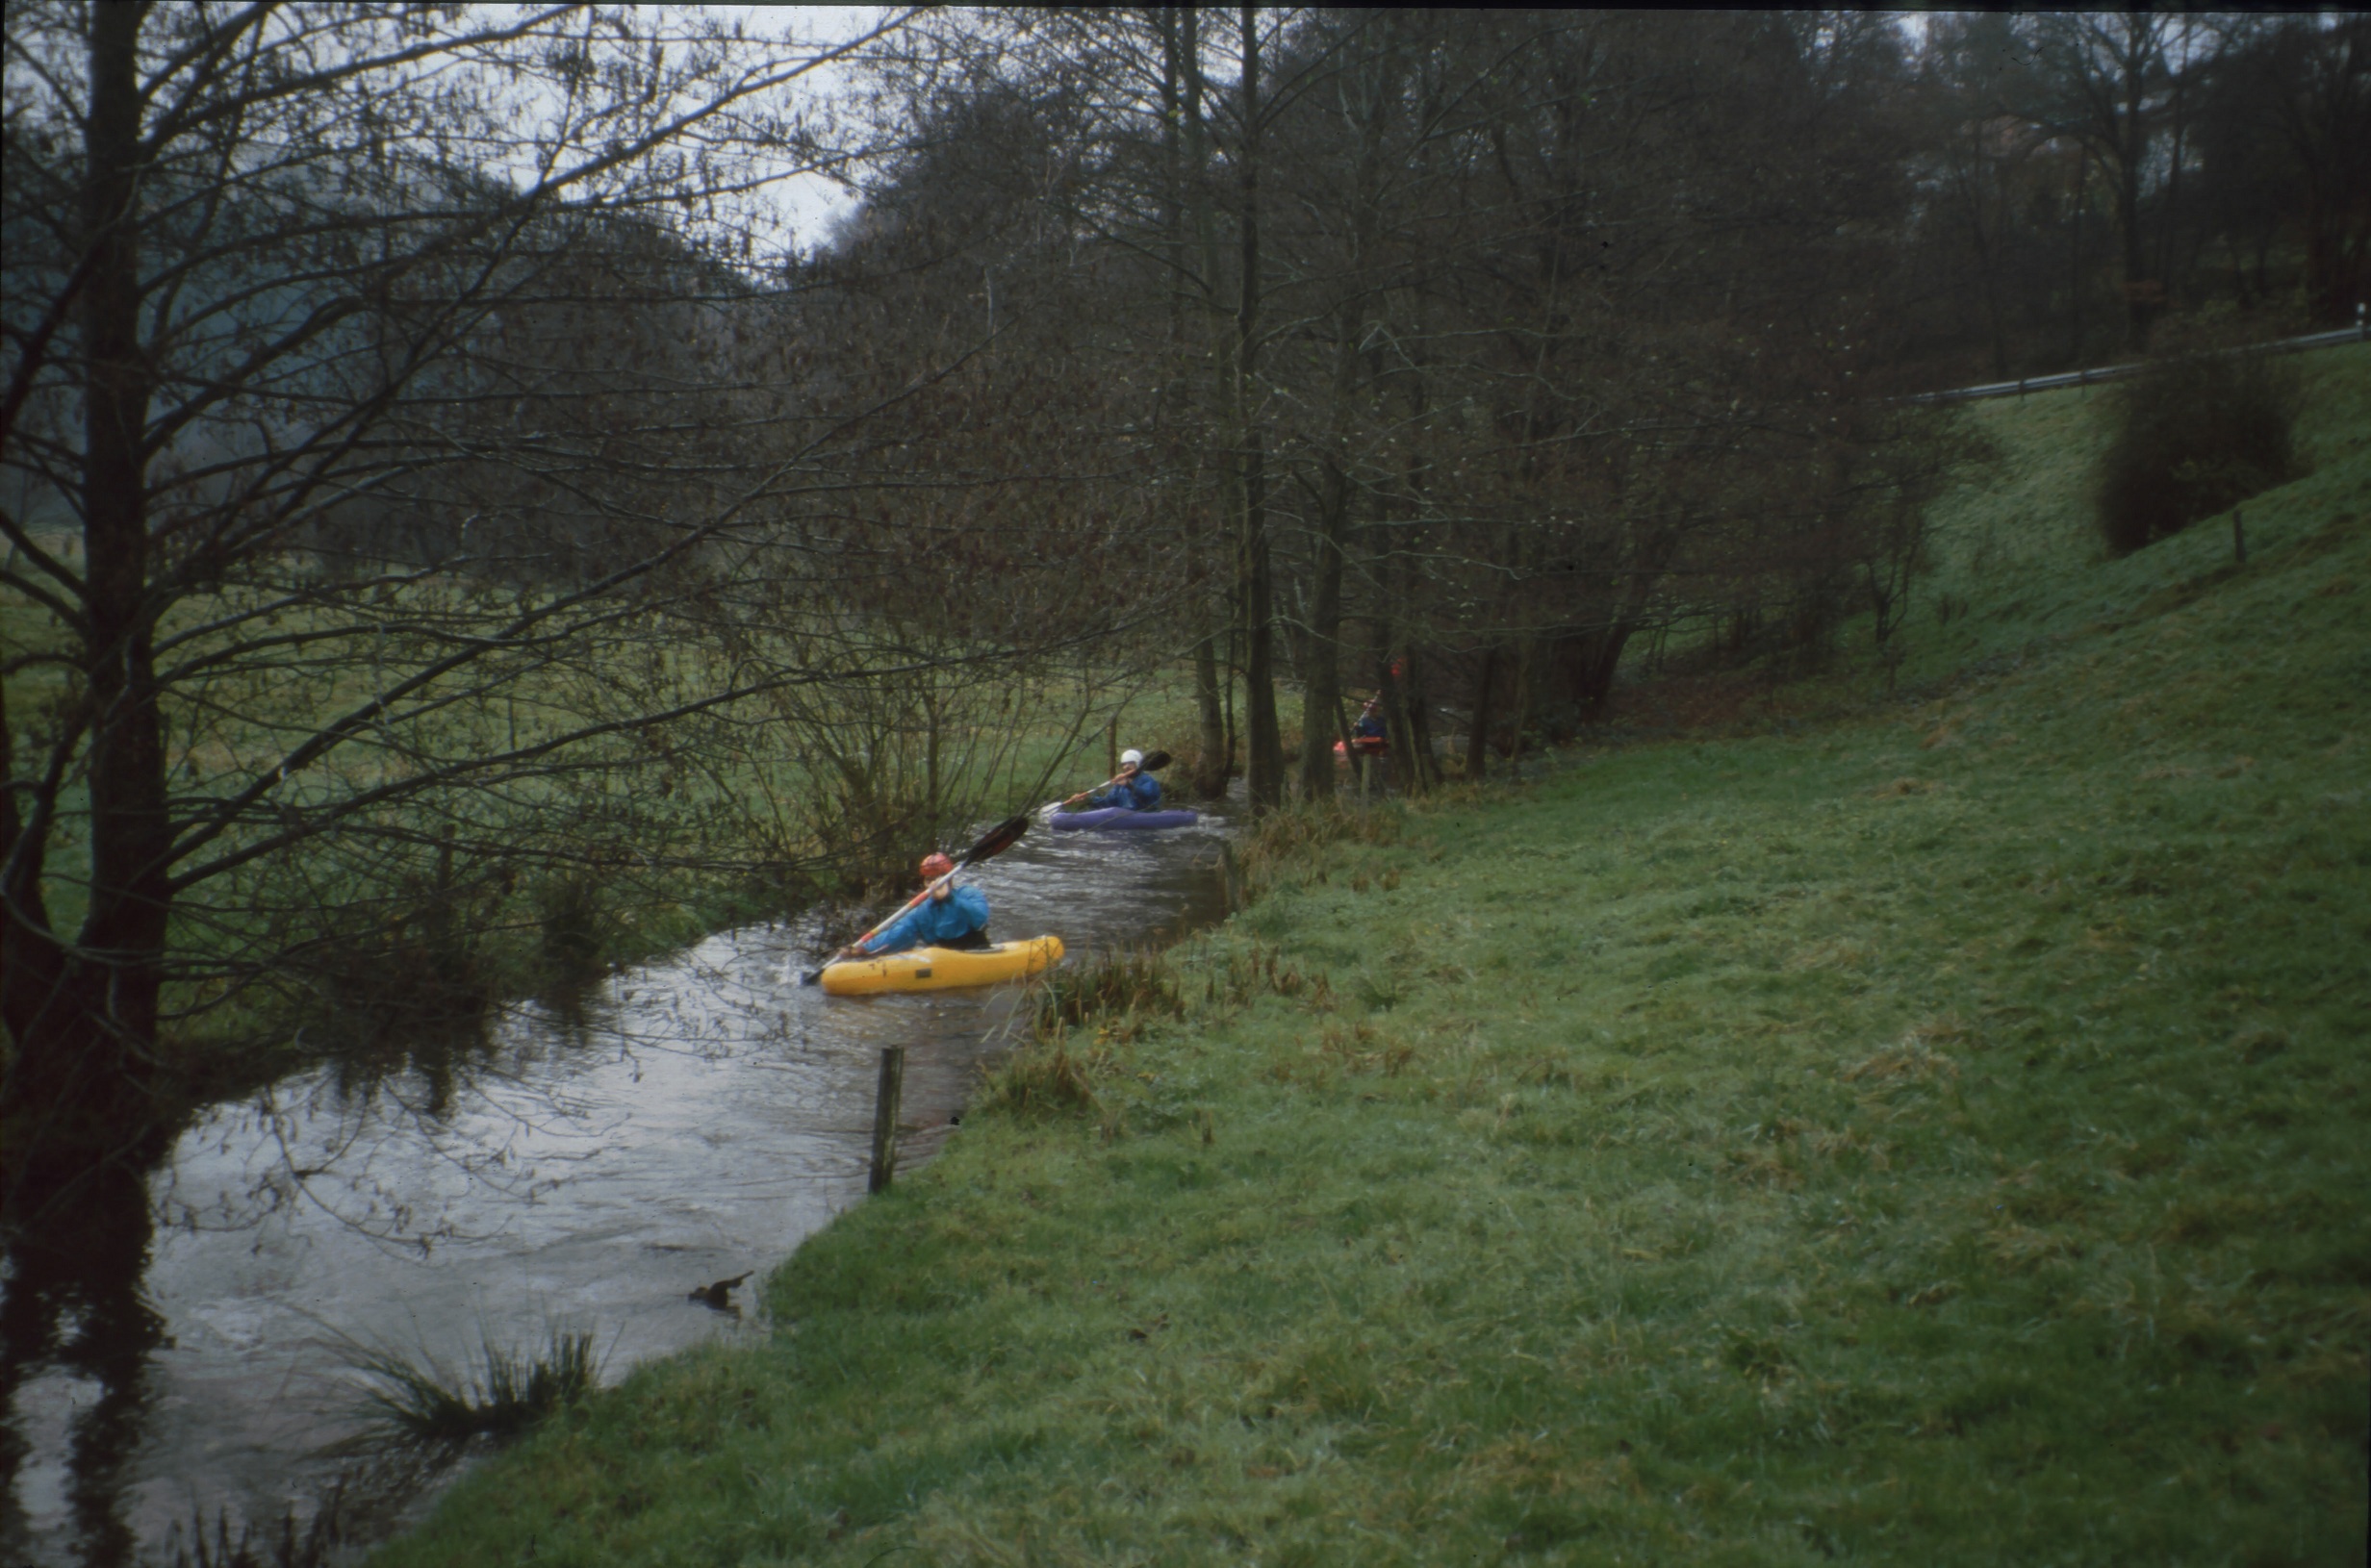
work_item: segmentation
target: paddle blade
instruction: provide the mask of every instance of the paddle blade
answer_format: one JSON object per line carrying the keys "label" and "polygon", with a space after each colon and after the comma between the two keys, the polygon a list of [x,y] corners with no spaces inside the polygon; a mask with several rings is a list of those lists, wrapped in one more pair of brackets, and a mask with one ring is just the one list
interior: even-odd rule
{"label": "paddle blade", "polygon": [[1146,772],[1156,771],[1169,764],[1173,759],[1170,753],[1163,750],[1155,750],[1146,754],[1138,764],[1139,771]]}
{"label": "paddle blade", "polygon": [[1021,814],[1008,819],[992,829],[958,858],[957,864],[967,866],[992,857],[1009,847],[1023,836],[1032,820],[1029,814]]}

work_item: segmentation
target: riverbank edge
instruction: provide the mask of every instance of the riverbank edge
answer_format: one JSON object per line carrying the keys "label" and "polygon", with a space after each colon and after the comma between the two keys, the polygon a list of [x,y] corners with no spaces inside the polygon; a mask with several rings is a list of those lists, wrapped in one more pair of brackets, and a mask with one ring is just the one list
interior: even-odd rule
{"label": "riverbank edge", "polygon": [[[1220,935],[1177,953],[1185,1021],[1110,1020],[1058,1046],[1081,1090],[1052,1112],[976,1116],[941,1161],[817,1236],[771,1277],[772,1344],[652,1365],[461,1487],[382,1562],[718,1560],[1167,1561],[1642,1555],[1762,1562],[1871,1553],[1960,1560],[2327,1558],[2360,1538],[2371,1174],[2348,1130],[2365,1070],[2345,1030],[2371,989],[2350,950],[2365,921],[2358,603],[2371,473],[2354,458],[2250,506],[2256,569],[2226,572],[2202,530],[2078,586],[2115,591],[2094,620],[1917,710],[1797,734],[1637,746],[1499,795],[1418,805],[1399,842],[1326,843]],[[1541,970],[1571,989],[1526,1014]]]}

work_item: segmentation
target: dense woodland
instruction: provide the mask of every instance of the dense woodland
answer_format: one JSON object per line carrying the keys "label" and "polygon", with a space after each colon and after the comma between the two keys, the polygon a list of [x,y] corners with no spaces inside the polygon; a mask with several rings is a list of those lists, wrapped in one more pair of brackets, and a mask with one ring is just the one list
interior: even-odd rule
{"label": "dense woodland", "polygon": [[[1132,692],[1190,682],[1200,724],[1178,742],[1192,790],[1214,796],[1239,769],[1255,811],[1327,793],[1356,695],[1381,694],[1411,791],[1608,717],[1643,653],[1816,667],[1844,635],[1900,636],[1923,556],[1923,507],[1968,450],[1914,392],[2355,318],[2371,276],[2371,24],[2359,16],[1200,10],[898,13],[846,44],[794,46],[659,10],[32,3],[6,12],[5,752],[0,824],[9,1206],[21,1218],[103,1168],[137,1168],[191,1099],[242,1080],[235,1046],[268,1022],[500,989],[504,940],[598,960],[605,907],[703,877],[753,910],[847,885],[1033,794]],[[826,237],[789,231],[777,193],[794,173],[843,181],[857,202]]]}

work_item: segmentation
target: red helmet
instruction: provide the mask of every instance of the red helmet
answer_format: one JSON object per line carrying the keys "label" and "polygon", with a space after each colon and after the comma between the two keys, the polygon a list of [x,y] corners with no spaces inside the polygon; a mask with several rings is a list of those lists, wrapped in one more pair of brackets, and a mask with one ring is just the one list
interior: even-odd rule
{"label": "red helmet", "polygon": [[920,874],[926,880],[934,880],[951,873],[956,869],[954,861],[944,853],[934,852],[925,858],[920,864]]}

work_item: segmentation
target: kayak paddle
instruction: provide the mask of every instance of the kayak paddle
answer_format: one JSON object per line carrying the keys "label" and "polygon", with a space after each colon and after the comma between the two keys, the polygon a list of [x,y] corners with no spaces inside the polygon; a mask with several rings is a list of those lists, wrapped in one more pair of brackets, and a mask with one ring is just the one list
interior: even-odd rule
{"label": "kayak paddle", "polygon": [[1124,769],[1102,786],[1097,786],[1061,800],[1051,802],[1040,809],[1040,814],[1049,813],[1076,803],[1136,773],[1157,771],[1173,760],[1170,753],[1162,750],[1155,750],[1146,754],[1139,763]]}
{"label": "kayak paddle", "polygon": [[[849,946],[859,947],[953,880],[966,867],[992,857],[1009,847],[1022,837],[1032,818],[1026,814],[1013,817],[1000,823],[956,859],[954,868],[922,890]],[[816,984],[824,970],[820,968],[802,975],[802,984]]]}

